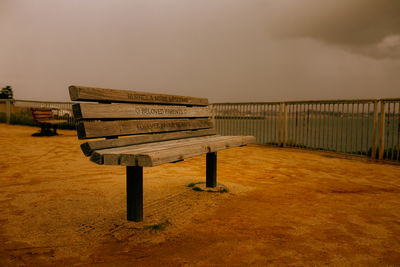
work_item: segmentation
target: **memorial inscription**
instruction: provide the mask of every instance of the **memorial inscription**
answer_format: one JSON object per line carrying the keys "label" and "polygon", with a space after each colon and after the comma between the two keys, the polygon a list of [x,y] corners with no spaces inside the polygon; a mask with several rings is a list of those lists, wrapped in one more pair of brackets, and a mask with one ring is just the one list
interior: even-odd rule
{"label": "memorial inscription", "polygon": [[148,102],[155,102],[153,101],[162,102],[182,103],[185,103],[189,101],[189,98],[187,97],[172,96],[158,95],[152,95],[136,93],[135,94],[131,93],[127,93],[128,99],[137,101]]}
{"label": "memorial inscription", "polygon": [[146,115],[183,115],[187,114],[187,109],[173,109],[155,108],[144,108],[138,107],[140,108],[136,108],[136,110],[137,114]]}

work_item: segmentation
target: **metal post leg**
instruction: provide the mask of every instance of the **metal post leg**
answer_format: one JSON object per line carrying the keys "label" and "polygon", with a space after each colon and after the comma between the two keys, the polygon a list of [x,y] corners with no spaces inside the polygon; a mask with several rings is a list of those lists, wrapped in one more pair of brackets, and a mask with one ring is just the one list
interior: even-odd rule
{"label": "metal post leg", "polygon": [[216,152],[212,152],[214,153],[207,153],[206,160],[206,187],[212,187],[212,188],[216,187],[217,183],[216,179],[217,173],[217,156]]}
{"label": "metal post leg", "polygon": [[126,178],[127,194],[127,219],[130,221],[134,221],[138,222],[143,221],[143,167],[139,166],[127,166]]}

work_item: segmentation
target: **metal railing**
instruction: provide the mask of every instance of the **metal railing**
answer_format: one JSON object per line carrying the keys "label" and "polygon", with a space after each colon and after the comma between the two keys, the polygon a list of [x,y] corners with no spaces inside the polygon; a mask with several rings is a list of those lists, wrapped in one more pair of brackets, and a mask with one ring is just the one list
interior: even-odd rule
{"label": "metal railing", "polygon": [[[307,149],[314,149],[361,155],[381,159],[400,161],[400,98],[389,98],[387,99],[336,100],[306,101],[269,102],[247,103],[216,103],[211,105],[215,125],[218,133],[224,135],[250,135],[255,136],[258,143]],[[75,128],[75,122],[72,112],[72,102],[64,102],[34,101],[22,100],[0,100],[0,118],[5,117],[3,122],[22,124],[30,123],[34,124],[29,107],[44,107],[53,108],[56,119],[65,120],[64,128]]]}
{"label": "metal railing", "polygon": [[374,158],[399,161],[400,135],[400,99],[394,98],[392,99],[335,100],[309,101],[270,102],[250,103],[219,103],[211,104],[216,127],[218,133],[224,135],[254,135],[258,143],[282,146],[321,150],[362,155]]}

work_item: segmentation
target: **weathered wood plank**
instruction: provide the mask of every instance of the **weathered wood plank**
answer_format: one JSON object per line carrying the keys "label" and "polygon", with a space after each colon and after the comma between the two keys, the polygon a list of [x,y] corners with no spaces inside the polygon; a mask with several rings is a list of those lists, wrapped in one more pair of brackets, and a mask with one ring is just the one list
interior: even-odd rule
{"label": "weathered wood plank", "polygon": [[158,142],[148,143],[131,146],[128,146],[116,148],[106,149],[94,151],[91,157],[91,161],[99,164],[114,165],[120,165],[120,154],[133,154],[145,153],[149,151],[153,151],[165,149],[173,149],[177,146],[184,144],[185,145],[197,144],[205,142],[223,140],[229,138],[225,136],[213,135],[215,136],[207,136],[197,137],[185,139],[180,139]]}
{"label": "weathered wood plank", "polygon": [[121,90],[108,89],[88,87],[80,86],[75,86],[73,85],[69,87],[69,91],[71,100],[76,101],[84,101],[107,102],[116,102],[139,103],[149,103],[185,105],[204,106],[208,106],[208,99],[204,98],[200,98],[184,96],[180,96],[163,94],[155,94],[144,92]]}
{"label": "weathered wood plank", "polygon": [[43,120],[44,121],[53,119],[53,116],[36,116],[33,118],[40,121],[41,120]]}
{"label": "weathered wood plank", "polygon": [[246,145],[251,143],[255,143],[255,138],[250,136],[213,136],[215,137],[201,138],[191,138],[195,140],[186,139],[139,145],[115,149],[110,149],[95,151],[90,159],[98,164],[115,165],[138,166],[155,166],[160,164],[182,160],[189,157],[200,155],[205,153],[214,152],[228,148]]}
{"label": "weathered wood plank", "polygon": [[78,139],[86,139],[102,137],[128,135],[148,133],[153,133],[177,131],[212,128],[214,123],[209,119],[165,119],[159,120],[153,119],[155,120],[135,120],[113,121],[84,121],[77,124]]}
{"label": "weathered wood plank", "polygon": [[67,122],[66,120],[38,120],[38,123],[46,124],[50,124],[54,125],[55,124],[59,124]]}
{"label": "weathered wood plank", "polygon": [[115,154],[122,154],[126,152],[132,152],[133,150],[142,152],[145,151],[151,151],[166,147],[172,147],[183,143],[186,144],[199,143],[207,141],[224,140],[231,138],[229,136],[214,135],[210,136],[195,137],[186,139],[178,139],[166,141],[157,142],[134,145],[122,147],[99,150],[95,151],[95,153],[100,152],[102,153],[105,152],[108,154],[112,153]]}
{"label": "weathered wood plank", "polygon": [[32,115],[33,114],[38,115],[38,116],[43,115],[52,115],[54,114],[50,111],[33,111]]}
{"label": "weathered wood plank", "polygon": [[[147,153],[144,155],[140,155],[135,158],[135,162],[125,161],[125,155],[121,155],[121,165],[129,165],[136,162],[139,166],[154,166],[179,160],[200,155],[211,152],[216,152],[224,149],[241,146],[245,145],[249,143],[255,142],[255,137],[237,137],[231,139],[193,145],[184,146],[173,149],[166,149]],[[246,140],[246,138],[250,139],[248,143]]]}
{"label": "weathered wood plank", "polygon": [[216,133],[215,129],[203,129],[201,130],[196,130],[173,132],[163,133],[157,134],[153,134],[134,136],[124,138],[104,140],[99,140],[87,142],[81,145],[81,149],[86,156],[90,156],[95,150],[117,147],[121,147],[140,144],[171,140],[177,139],[181,139],[197,137],[204,136],[215,135]]}
{"label": "weathered wood plank", "polygon": [[112,119],[145,118],[182,118],[205,117],[210,117],[211,115],[208,107],[198,107],[174,106],[154,105],[132,104],[119,103],[105,104],[82,103],[80,104],[74,104],[73,107],[74,117],[77,119]]}

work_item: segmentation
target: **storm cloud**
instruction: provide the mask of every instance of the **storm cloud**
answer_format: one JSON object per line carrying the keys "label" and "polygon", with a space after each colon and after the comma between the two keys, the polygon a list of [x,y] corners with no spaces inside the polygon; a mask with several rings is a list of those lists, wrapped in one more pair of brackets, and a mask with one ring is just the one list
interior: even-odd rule
{"label": "storm cloud", "polygon": [[275,38],[310,38],[318,40],[328,44],[333,44],[354,52],[378,58],[400,57],[400,1],[396,0],[326,0],[322,1],[318,0],[282,0],[277,3],[272,3],[270,17],[271,32]]}
{"label": "storm cloud", "polygon": [[67,87],[71,84],[203,97],[209,98],[211,102],[262,101],[359,98],[399,97],[400,80],[399,33],[399,0],[205,0],[199,1],[171,0],[0,0],[0,86],[12,85],[16,99],[49,100],[65,101],[69,100]]}

